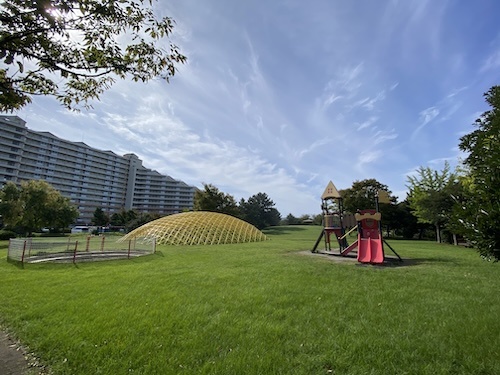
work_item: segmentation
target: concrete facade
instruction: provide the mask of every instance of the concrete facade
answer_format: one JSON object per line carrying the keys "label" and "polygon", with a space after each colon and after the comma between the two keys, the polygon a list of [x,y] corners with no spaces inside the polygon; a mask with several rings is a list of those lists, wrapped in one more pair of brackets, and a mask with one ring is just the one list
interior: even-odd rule
{"label": "concrete facade", "polygon": [[99,207],[108,215],[125,210],[133,210],[139,213],[156,213],[162,216],[193,208],[194,193],[196,188],[173,178],[144,167],[141,160],[134,154],[118,155],[111,151],[104,151],[93,148],[81,142],[73,142],[59,138],[50,133],[34,131],[27,128],[25,121],[16,116],[0,116],[0,189],[8,180],[18,184],[24,180],[45,180],[71,200],[81,213],[77,223],[89,224],[92,219],[95,209]]}

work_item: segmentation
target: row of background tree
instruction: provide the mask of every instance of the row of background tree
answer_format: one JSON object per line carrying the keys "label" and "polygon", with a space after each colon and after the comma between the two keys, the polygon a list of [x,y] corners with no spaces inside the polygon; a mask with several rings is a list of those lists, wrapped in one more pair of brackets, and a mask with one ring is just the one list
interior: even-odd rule
{"label": "row of background tree", "polygon": [[[454,202],[451,196],[452,188],[456,189],[455,174],[451,173],[447,163],[444,170],[439,172],[426,168],[420,168],[417,176],[410,179],[410,190],[419,194],[412,193],[405,201],[399,203],[387,186],[374,179],[367,179],[360,181],[355,181],[351,187],[340,191],[346,213],[354,213],[359,209],[366,209],[375,208],[375,199],[378,191],[383,190],[387,192],[390,198],[391,204],[380,204],[384,232],[387,237],[396,236],[409,239],[414,238],[422,239],[431,237],[435,233],[438,242],[442,242],[442,234],[446,242],[456,242],[457,232],[451,223],[455,223],[451,215]],[[238,204],[232,195],[224,193],[212,184],[204,184],[204,189],[195,192],[194,209],[199,210],[225,213],[242,219],[254,225],[260,229],[270,226],[279,225],[299,225],[304,224],[321,225],[323,220],[323,214],[304,215],[297,217],[290,213],[283,220],[278,210],[274,208],[274,202],[264,193],[259,193],[251,197],[246,201],[242,199]],[[431,189],[427,191],[424,187]]]}
{"label": "row of background tree", "polygon": [[275,207],[275,203],[270,199],[266,193],[260,192],[250,197],[246,200],[242,198],[238,203],[232,195],[223,192],[213,185],[204,183],[204,189],[195,191],[194,202],[194,210],[199,211],[208,211],[224,213],[237,217],[261,229],[271,226],[275,226],[281,224],[281,215]]}
{"label": "row of background tree", "polygon": [[[250,223],[260,229],[271,226],[275,226],[281,224],[281,215],[275,207],[274,203],[266,194],[261,192],[250,197],[246,200],[242,199],[237,203],[234,197],[221,191],[212,184],[203,184],[204,188],[195,192],[194,199],[194,211],[206,211],[217,212],[232,215]],[[159,218],[159,214],[145,213],[139,214],[132,210],[115,213],[109,217],[101,208],[97,208],[94,213],[92,223],[97,226],[109,226],[123,228],[127,231],[133,230],[149,221]]]}

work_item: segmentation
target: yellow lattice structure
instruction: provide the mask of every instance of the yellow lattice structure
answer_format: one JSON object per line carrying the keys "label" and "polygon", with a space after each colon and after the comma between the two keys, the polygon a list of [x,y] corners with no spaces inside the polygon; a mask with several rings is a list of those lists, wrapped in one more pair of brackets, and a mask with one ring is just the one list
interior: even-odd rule
{"label": "yellow lattice structure", "polygon": [[262,232],[252,225],[242,220],[226,214],[202,211],[196,211],[170,215],[150,222],[132,231],[120,239],[121,242],[131,238],[144,237],[151,240],[155,239],[157,244],[180,245],[208,245],[253,242],[268,240]]}

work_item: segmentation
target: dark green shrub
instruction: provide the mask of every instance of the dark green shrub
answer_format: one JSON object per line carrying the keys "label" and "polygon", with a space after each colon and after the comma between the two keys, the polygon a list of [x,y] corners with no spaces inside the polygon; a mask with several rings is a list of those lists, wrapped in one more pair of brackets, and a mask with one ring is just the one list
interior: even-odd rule
{"label": "dark green shrub", "polygon": [[9,230],[0,230],[0,240],[8,240],[11,238],[16,238],[17,236],[18,235],[14,232]]}

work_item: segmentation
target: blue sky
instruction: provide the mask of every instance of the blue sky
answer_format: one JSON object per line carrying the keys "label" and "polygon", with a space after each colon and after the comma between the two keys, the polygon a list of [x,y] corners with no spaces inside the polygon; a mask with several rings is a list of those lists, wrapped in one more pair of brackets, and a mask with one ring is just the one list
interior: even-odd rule
{"label": "blue sky", "polygon": [[31,129],[49,131],[57,136],[121,154],[133,152],[141,158],[145,166],[199,187],[208,182],[239,200],[260,192],[267,193],[283,216],[320,213],[321,193],[331,179],[338,189],[349,188],[355,180],[374,178],[386,185],[402,200],[406,197],[407,176],[420,166],[442,169],[445,159],[455,166],[461,155],[458,149],[459,137],[474,130],[472,123],[487,107],[482,94],[500,81],[500,2],[493,0],[463,1],[394,0],[378,1],[361,0],[351,1],[327,0],[295,1],[173,0],[156,3],[158,14],[172,16],[177,22],[174,39],[188,59],[169,84],[159,79],[146,84],[119,81],[89,110],[78,113],[67,111],[51,98],[39,98],[18,113]]}

